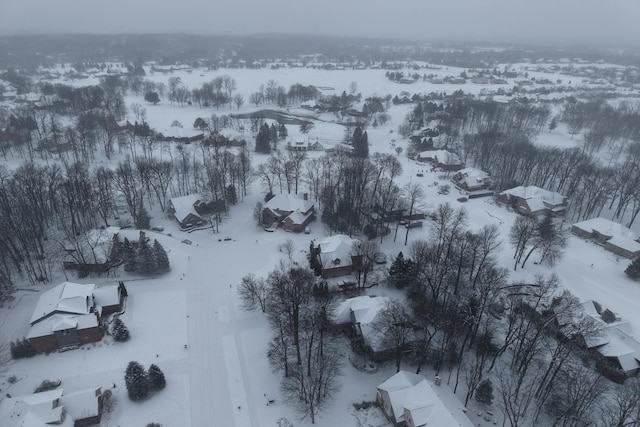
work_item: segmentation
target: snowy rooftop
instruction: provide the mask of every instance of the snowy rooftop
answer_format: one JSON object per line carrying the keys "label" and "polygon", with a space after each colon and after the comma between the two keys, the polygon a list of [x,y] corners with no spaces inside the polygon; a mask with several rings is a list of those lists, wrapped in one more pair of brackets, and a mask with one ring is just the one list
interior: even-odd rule
{"label": "snowy rooftop", "polygon": [[54,332],[70,329],[75,329],[80,330],[98,327],[98,320],[96,315],[92,313],[88,314],[79,315],[61,314],[55,314],[37,323],[30,328],[25,338],[32,338],[46,336],[50,335]]}
{"label": "snowy rooftop", "polygon": [[400,371],[379,386],[379,390],[387,391],[397,422],[405,421],[405,414],[409,414],[415,425],[420,426],[424,425],[433,426],[459,426],[472,427],[473,425],[470,420],[463,411],[463,405],[446,385],[436,386],[422,376],[404,371]]}
{"label": "snowy rooftop", "polygon": [[95,284],[80,284],[69,282],[64,282],[45,292],[41,295],[29,323],[33,324],[45,317],[55,312],[69,313],[74,314],[85,314],[89,313],[92,303],[92,293],[95,287]]}
{"label": "snowy rooftop", "polygon": [[75,392],[64,395],[60,398],[60,404],[64,406],[66,411],[74,421],[80,419],[96,416],[99,414],[99,406],[97,397],[102,393],[102,389],[99,387]]}
{"label": "snowy rooftop", "polygon": [[462,164],[460,157],[456,154],[449,152],[445,150],[436,150],[434,151],[424,151],[419,154],[419,157],[424,158],[433,158],[438,162],[442,164],[451,165],[457,165]]}
{"label": "snowy rooftop", "polygon": [[275,196],[267,202],[265,207],[275,211],[290,212],[299,211],[303,213],[308,212],[314,205],[311,201],[305,200],[301,197],[286,193],[282,193]]}
{"label": "snowy rooftop", "polygon": [[316,241],[315,246],[320,246],[320,257],[322,265],[326,267],[337,266],[347,266],[352,265],[352,261],[351,257],[352,251],[352,244],[358,240],[352,239],[348,236],[340,234],[332,236]]}
{"label": "snowy rooftop", "polygon": [[185,196],[170,199],[175,212],[175,217],[180,223],[184,220],[191,214],[199,217],[200,216],[195,209],[194,205],[201,200],[201,196],[197,194],[193,194]]}
{"label": "snowy rooftop", "polygon": [[55,425],[63,427],[73,427],[75,420],[92,417],[99,414],[98,396],[102,393],[101,387],[76,392],[65,395],[62,388],[57,389],[13,398],[6,398],[0,402],[0,424],[4,427],[45,427],[51,425]]}
{"label": "snowy rooftop", "polygon": [[287,218],[291,219],[291,221],[295,224],[303,224],[309,217],[313,215],[313,211],[306,214],[304,214],[299,211],[293,211]]}
{"label": "snowy rooftop", "polygon": [[490,179],[490,175],[486,172],[479,169],[473,168],[465,168],[458,171],[456,175],[461,174],[459,175],[464,176],[464,179],[469,186],[472,187],[479,186],[484,184]]}
{"label": "snowy rooftop", "polygon": [[93,294],[94,300],[97,306],[105,307],[108,306],[116,305],[120,303],[120,295],[118,285],[110,285],[97,288],[93,289]]}
{"label": "snowy rooftop", "polygon": [[589,233],[595,231],[605,236],[614,237],[624,237],[628,239],[635,240],[635,234],[628,228],[619,223],[603,218],[598,217],[573,224],[573,226]]}
{"label": "snowy rooftop", "polygon": [[534,198],[538,198],[549,204],[560,204],[564,202],[564,196],[559,193],[550,191],[540,188],[536,186],[519,186],[514,188],[503,191],[503,194],[505,194],[524,199],[528,200]]}
{"label": "snowy rooftop", "polygon": [[614,236],[606,242],[612,245],[626,250],[633,253],[640,251],[640,243],[632,239],[625,237]]}

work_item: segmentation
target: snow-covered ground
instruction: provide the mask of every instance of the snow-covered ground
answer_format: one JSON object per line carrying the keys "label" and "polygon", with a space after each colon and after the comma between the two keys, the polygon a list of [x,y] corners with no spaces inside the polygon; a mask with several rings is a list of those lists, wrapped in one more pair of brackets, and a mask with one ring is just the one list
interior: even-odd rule
{"label": "snow-covered ground", "polygon": [[[297,426],[310,424],[308,420],[299,420],[291,405],[279,396],[279,376],[271,371],[265,354],[271,332],[261,312],[246,312],[240,306],[235,287],[246,273],[265,277],[286,255],[278,249],[289,238],[296,244],[295,261],[303,263],[310,239],[325,236],[327,231],[319,221],[311,223],[311,235],[282,232],[267,233],[254,224],[253,206],[264,197],[259,183],[254,181],[249,195],[224,218],[218,234],[205,230],[185,234],[156,207],[151,224],[164,226],[164,233],[149,232],[148,236],[159,240],[169,253],[172,269],[167,275],[151,278],[134,276],[121,272],[115,277],[79,279],[69,277],[73,282],[105,284],[125,280],[129,293],[124,320],[131,332],[131,341],[118,344],[108,337],[97,343],[76,350],[14,361],[0,375],[0,392],[17,396],[29,393],[45,378],[60,378],[65,389],[71,390],[116,383],[117,408],[103,419],[101,426],[142,426],[155,420],[164,426],[273,427],[280,417],[286,417]],[[628,264],[590,242],[571,236],[563,261],[554,269],[532,263],[511,273],[511,280],[531,280],[536,273],[557,273],[563,285],[582,300],[594,299],[632,324],[640,334],[640,287],[622,273]],[[272,78],[285,87],[295,83],[334,87],[333,93],[349,92],[350,83],[355,80],[364,96],[422,92],[462,90],[478,94],[486,85],[436,85],[423,81],[407,86],[390,82],[381,70],[356,70],[334,71],[303,69],[230,70],[182,72],[175,75],[192,88],[219,75],[228,74],[235,78],[247,104],[249,94]],[[410,160],[403,154],[398,157],[405,169],[398,185],[411,181],[423,183],[426,194],[423,210],[432,209],[444,201],[469,211],[469,228],[476,230],[487,224],[497,224],[503,239],[500,264],[513,268],[513,250],[506,240],[515,214],[484,199],[473,199],[461,204],[455,190],[446,196],[438,193],[438,185],[449,183],[447,176],[430,171],[430,167]],[[395,366],[382,364],[374,374],[357,371],[346,359],[342,387],[329,408],[316,418],[318,426],[390,426],[378,410],[355,411],[352,403],[375,400],[376,386],[395,372]],[[40,293],[66,279],[61,275],[59,282],[35,287],[20,285],[14,302],[0,309],[0,337],[4,342],[25,336],[31,314]],[[165,372],[168,387],[141,404],[127,399],[123,376],[126,365],[133,359],[146,366],[154,362]],[[165,102],[155,106],[146,105],[149,124],[160,129],[177,119],[188,129],[197,117],[233,113],[236,108],[202,109],[193,106],[177,107]],[[407,143],[396,132],[412,105],[391,106],[389,124],[368,130],[371,152],[395,153],[396,145],[407,149]],[[560,127],[552,132],[542,132],[536,143],[562,147],[577,146],[580,135],[572,138]],[[331,141],[342,140],[343,127],[330,122],[318,122],[308,137]],[[406,249],[402,227],[395,243],[390,235],[382,242],[381,249],[391,258]],[[423,228],[410,230],[410,241],[429,237],[429,221]],[[397,290],[382,285],[369,290],[373,295],[398,295]],[[428,72],[457,75],[463,70],[443,69]],[[127,106],[134,102],[145,104],[142,97],[127,96]],[[157,74],[146,77],[164,83],[170,76]],[[472,414],[473,424],[492,425]],[[268,157],[255,154],[253,164],[261,163]],[[125,236],[136,239],[137,231],[123,231]],[[471,402],[470,414],[483,410]],[[289,135],[298,134],[295,126],[289,126]],[[14,374],[19,380],[10,385],[8,379]],[[250,111],[254,107],[246,104],[241,111]],[[115,166],[121,158],[115,157],[110,164]],[[464,390],[458,390],[458,396],[464,400]],[[553,81],[560,77],[547,75]]]}

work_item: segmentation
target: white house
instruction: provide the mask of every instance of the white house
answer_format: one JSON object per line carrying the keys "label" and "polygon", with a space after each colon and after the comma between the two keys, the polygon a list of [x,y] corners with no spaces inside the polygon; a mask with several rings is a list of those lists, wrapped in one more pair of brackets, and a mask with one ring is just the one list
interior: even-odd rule
{"label": "white house", "polygon": [[395,426],[404,425],[411,427],[473,427],[473,424],[464,411],[464,406],[448,387],[439,382],[433,383],[422,376],[404,371],[400,371],[388,379],[377,387],[377,400],[386,416]]}

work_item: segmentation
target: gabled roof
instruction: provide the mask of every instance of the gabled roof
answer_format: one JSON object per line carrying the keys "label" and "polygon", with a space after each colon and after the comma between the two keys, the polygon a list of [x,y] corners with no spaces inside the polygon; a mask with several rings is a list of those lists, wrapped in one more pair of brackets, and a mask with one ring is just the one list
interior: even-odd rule
{"label": "gabled roof", "polygon": [[489,179],[490,181],[490,176],[488,173],[476,168],[465,168],[460,170],[455,174],[462,176],[464,181],[466,182],[469,187],[473,187],[480,186],[486,184]]}
{"label": "gabled roof", "polygon": [[92,296],[95,284],[80,284],[69,282],[64,282],[45,292],[41,295],[35,308],[29,323],[33,324],[50,315],[57,312],[61,313],[76,314],[88,314],[93,305]]}
{"label": "gabled roof", "polygon": [[364,295],[344,300],[334,308],[332,319],[333,323],[338,324],[343,324],[350,323],[352,320],[351,314],[353,311],[356,323],[367,323],[373,320],[380,308],[386,302],[386,298]]}
{"label": "gabled roof", "polygon": [[307,213],[314,206],[313,202],[306,200],[296,195],[285,193],[276,195],[266,203],[265,207],[274,211],[287,212],[291,212],[298,211],[302,213]]}
{"label": "gabled roof", "polygon": [[628,251],[633,253],[640,252],[640,243],[632,239],[624,237],[615,236],[605,242],[610,245],[621,248]]}
{"label": "gabled roof", "polygon": [[60,399],[60,404],[64,406],[67,412],[73,420],[83,419],[93,417],[99,415],[100,411],[99,407],[98,398],[102,393],[101,387],[82,390],[64,395]]}
{"label": "gabled roof", "polygon": [[102,393],[102,388],[98,387],[79,391],[68,394],[63,394],[63,388],[18,397],[8,398],[0,401],[0,422],[3,427],[47,427],[54,425],[61,427],[73,427],[76,420],[80,420],[93,417],[100,414],[98,398]]}
{"label": "gabled roof", "polygon": [[293,224],[300,225],[304,224],[307,219],[314,214],[311,212],[304,214],[299,211],[294,211],[284,219],[289,219],[291,220]]}
{"label": "gabled roof", "polygon": [[573,226],[581,230],[591,233],[595,231],[605,236],[612,237],[624,237],[628,239],[635,240],[636,237],[632,231],[628,228],[619,223],[603,218],[599,217],[572,224]]}
{"label": "gabled roof", "polygon": [[351,257],[352,251],[352,244],[358,240],[352,239],[348,236],[340,234],[332,236],[319,240],[315,244],[316,247],[320,246],[320,260],[323,268],[330,268],[348,266],[353,265]]}
{"label": "gabled roof", "polygon": [[387,392],[397,422],[406,421],[406,414],[410,416],[416,426],[442,426],[451,427],[455,426],[472,427],[473,425],[462,409],[463,405],[455,395],[446,385],[436,386],[422,376],[404,371],[400,371],[379,386],[378,389]]}
{"label": "gabled roof", "polygon": [[444,150],[436,150],[434,151],[425,151],[420,153],[418,157],[425,158],[430,158],[436,161],[441,164],[448,165],[461,165],[462,161],[458,155]]}
{"label": "gabled roof", "polygon": [[33,338],[51,335],[53,332],[69,329],[81,330],[86,329],[93,328],[98,326],[98,319],[96,315],[92,313],[89,314],[79,315],[59,314],[55,314],[31,326],[25,338]]}
{"label": "gabled roof", "polygon": [[203,198],[197,194],[193,194],[189,195],[170,199],[175,212],[174,217],[181,223],[186,220],[189,215],[193,215],[199,218],[200,216],[195,209],[194,205]]}
{"label": "gabled roof", "polygon": [[502,192],[505,194],[527,200],[534,199],[541,199],[542,201],[551,205],[558,205],[564,203],[564,196],[559,193],[550,191],[534,186],[519,186],[511,189],[505,190]]}

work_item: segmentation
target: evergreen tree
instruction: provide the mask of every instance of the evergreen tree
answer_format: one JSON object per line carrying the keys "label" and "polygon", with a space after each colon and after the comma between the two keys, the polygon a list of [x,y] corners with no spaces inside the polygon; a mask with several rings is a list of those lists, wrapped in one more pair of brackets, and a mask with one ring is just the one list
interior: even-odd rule
{"label": "evergreen tree", "polygon": [[166,251],[162,245],[154,238],[153,249],[156,265],[156,272],[164,272],[170,270],[170,264],[168,256]]}
{"label": "evergreen tree", "polygon": [[367,157],[369,153],[368,141],[368,137],[366,131],[363,131],[358,125],[354,130],[352,141],[354,155],[358,157]]}
{"label": "evergreen tree", "polygon": [[128,395],[131,400],[136,401],[143,399],[149,394],[149,378],[143,366],[139,363],[135,361],[130,361],[125,372],[125,384],[127,389]]}
{"label": "evergreen tree", "polygon": [[550,123],[549,124],[548,128],[550,132],[556,128],[557,128],[557,122],[556,117],[553,117]]}
{"label": "evergreen tree", "polygon": [[269,129],[265,122],[260,128],[257,135],[256,140],[256,152],[267,154],[271,153],[271,146],[269,140]]}
{"label": "evergreen tree", "polygon": [[12,341],[10,345],[10,349],[11,355],[13,359],[26,358],[35,356],[37,353],[31,344],[31,342],[25,338],[14,342]]}
{"label": "evergreen tree", "polygon": [[136,256],[136,271],[145,274],[151,274],[156,272],[156,261],[154,256],[154,252],[145,241],[141,241]]}
{"label": "evergreen tree", "polygon": [[111,334],[114,338],[114,340],[120,342],[127,341],[130,337],[129,331],[123,321],[119,317],[115,317],[115,318],[111,327]]}
{"label": "evergreen tree", "polygon": [[475,398],[478,402],[487,404],[491,404],[494,397],[493,392],[493,387],[491,382],[488,378],[479,383],[475,393]]}
{"label": "evergreen tree", "polygon": [[403,253],[401,251],[398,255],[390,267],[389,272],[389,279],[394,283],[396,287],[403,288],[411,283],[414,277],[413,270],[413,261],[410,259],[405,259]]}
{"label": "evergreen tree", "polygon": [[166,382],[164,374],[158,366],[154,364],[151,364],[148,370],[149,386],[151,390],[161,390],[165,388]]}
{"label": "evergreen tree", "polygon": [[278,130],[275,125],[273,122],[269,129],[269,138],[270,142],[274,145],[277,143],[278,135]]}
{"label": "evergreen tree", "polygon": [[150,229],[150,217],[148,212],[144,206],[143,202],[141,200],[137,213],[135,220],[135,224],[137,229],[141,230],[142,229]]}
{"label": "evergreen tree", "polygon": [[135,249],[129,240],[125,236],[123,243],[122,254],[122,258],[124,262],[124,270],[128,272],[137,271],[137,258]]}
{"label": "evergreen tree", "polygon": [[280,139],[284,139],[288,136],[288,132],[286,127],[284,123],[281,123],[279,126],[278,134]]}
{"label": "evergreen tree", "polygon": [[633,260],[626,269],[625,272],[629,277],[635,280],[636,280],[640,279],[640,257]]}

